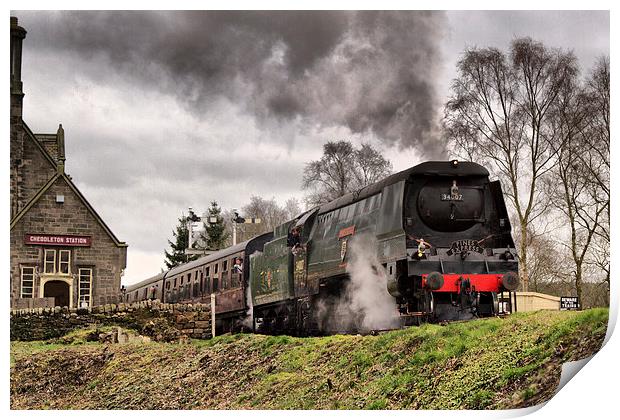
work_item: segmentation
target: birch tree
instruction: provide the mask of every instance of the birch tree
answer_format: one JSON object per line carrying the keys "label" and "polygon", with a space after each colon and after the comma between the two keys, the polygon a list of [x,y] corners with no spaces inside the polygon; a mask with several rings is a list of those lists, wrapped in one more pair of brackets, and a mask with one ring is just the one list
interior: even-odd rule
{"label": "birch tree", "polygon": [[495,48],[473,48],[466,50],[457,64],[458,74],[451,87],[452,94],[445,107],[444,128],[455,153],[486,165],[500,179],[505,194],[516,215],[516,224],[520,234],[519,253],[521,283],[526,292],[529,286],[528,265],[528,236],[534,227],[534,222],[548,210],[548,199],[542,186],[542,181],[556,163],[556,136],[551,123],[551,110],[558,100],[558,96],[563,88],[575,78],[578,72],[575,58],[571,53],[549,48],[529,38],[522,38],[512,41],[509,54]]}

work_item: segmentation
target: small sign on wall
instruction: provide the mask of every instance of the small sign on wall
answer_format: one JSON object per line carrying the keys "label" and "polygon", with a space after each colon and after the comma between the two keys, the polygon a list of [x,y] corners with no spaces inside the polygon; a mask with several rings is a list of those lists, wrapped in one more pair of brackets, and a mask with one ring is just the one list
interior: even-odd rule
{"label": "small sign on wall", "polygon": [[64,246],[80,246],[89,247],[92,243],[91,236],[59,235],[37,234],[26,234],[25,237],[24,243],[30,245]]}
{"label": "small sign on wall", "polygon": [[578,310],[580,309],[579,298],[577,297],[560,297],[560,310]]}

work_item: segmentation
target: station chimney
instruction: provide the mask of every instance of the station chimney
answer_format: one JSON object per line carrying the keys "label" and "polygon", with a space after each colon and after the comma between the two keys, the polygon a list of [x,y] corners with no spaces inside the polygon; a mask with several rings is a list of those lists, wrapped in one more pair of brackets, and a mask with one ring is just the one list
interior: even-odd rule
{"label": "station chimney", "polygon": [[11,111],[11,117],[22,117],[23,96],[24,96],[21,77],[22,57],[22,42],[26,35],[26,30],[18,25],[18,19],[15,17],[10,17],[10,75]]}

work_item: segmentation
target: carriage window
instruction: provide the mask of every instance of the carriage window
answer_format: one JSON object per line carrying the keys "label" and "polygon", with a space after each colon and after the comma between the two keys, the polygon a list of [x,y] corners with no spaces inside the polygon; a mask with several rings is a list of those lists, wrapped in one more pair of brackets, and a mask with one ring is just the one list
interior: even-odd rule
{"label": "carriage window", "polygon": [[206,269],[206,275],[207,277],[210,276],[210,266],[207,266]]}
{"label": "carriage window", "polygon": [[223,270],[224,272],[227,271],[227,266],[228,262],[229,261],[225,260],[223,262]]}
{"label": "carriage window", "polygon": [[240,276],[240,274],[238,273],[233,273],[231,279],[231,287],[235,288],[240,286],[239,282]]}
{"label": "carriage window", "polygon": [[216,263],[214,267],[214,274],[217,274],[218,272],[218,268],[219,264]]}
{"label": "carriage window", "polygon": [[34,267],[21,267],[21,298],[33,298],[34,273]]}

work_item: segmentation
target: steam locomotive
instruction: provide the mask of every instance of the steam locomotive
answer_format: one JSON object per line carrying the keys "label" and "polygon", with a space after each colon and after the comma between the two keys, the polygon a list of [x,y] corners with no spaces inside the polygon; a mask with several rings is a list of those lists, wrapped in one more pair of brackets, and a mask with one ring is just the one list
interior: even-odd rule
{"label": "steam locomotive", "polygon": [[[351,280],[351,258],[357,238],[366,238],[363,246],[372,248],[372,270],[385,285],[382,292],[392,297],[393,309],[403,324],[464,319],[493,315],[499,312],[498,294],[518,289],[518,264],[508,216],[499,181],[490,181],[488,171],[477,163],[453,161],[426,162],[392,175],[374,184],[307,211],[270,232],[172,269],[127,288],[124,297],[125,302],[157,298],[165,302],[209,302],[211,294],[215,294],[217,328],[221,331],[233,331],[244,325],[254,331],[303,335],[330,332],[324,321],[326,316],[331,319],[349,318],[340,324],[352,332],[360,329],[356,314],[340,315],[336,306],[326,315],[325,304],[344,297]],[[293,228],[299,233],[298,245],[292,250],[288,239]],[[233,269],[238,258],[243,261],[243,270]]]}

